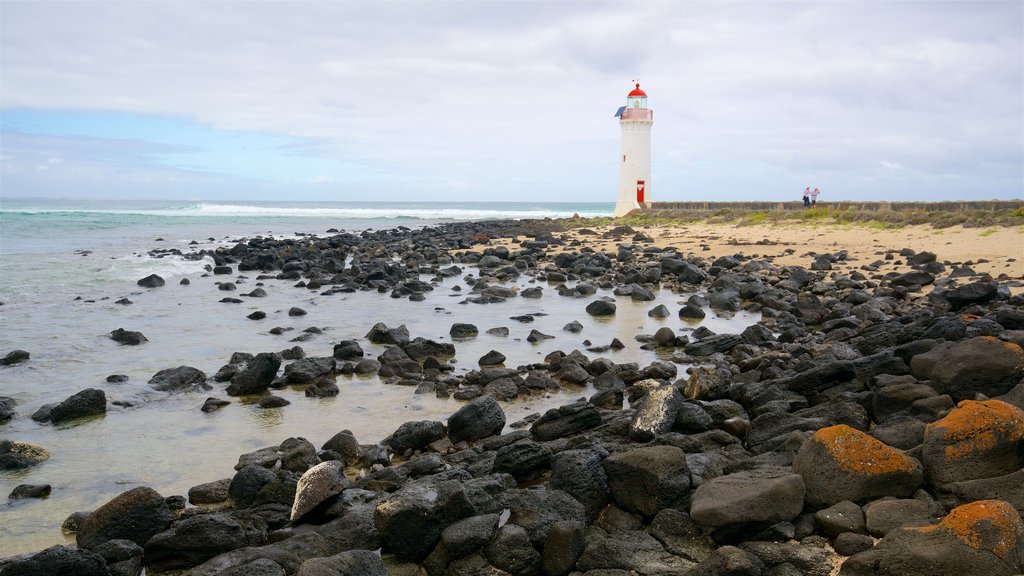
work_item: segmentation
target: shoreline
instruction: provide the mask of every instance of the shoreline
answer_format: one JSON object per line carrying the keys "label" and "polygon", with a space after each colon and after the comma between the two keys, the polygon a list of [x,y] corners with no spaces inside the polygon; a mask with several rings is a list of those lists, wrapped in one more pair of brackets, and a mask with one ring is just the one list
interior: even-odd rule
{"label": "shoreline", "polygon": [[[413,300],[432,286],[418,277],[424,267],[434,276],[476,274],[465,295],[492,306],[526,296],[527,285],[501,289],[527,278],[537,281],[539,298],[579,298],[598,314],[616,315],[596,289],[615,289],[614,298],[644,301],[651,290],[701,295],[683,308],[691,312],[755,310],[765,316],[741,335],[701,333],[681,319],[643,344],[668,350],[671,359],[637,367],[624,358],[601,360],[603,342],[573,346],[533,364],[505,367],[487,364],[456,377],[446,365],[459,349],[386,326],[367,335],[341,335],[329,364],[289,381],[289,365],[260,355],[239,359],[225,381],[203,377],[202,384],[221,392],[220,382],[257,381],[264,388],[295,386],[330,391],[330,381],[363,365],[384,378],[400,378],[461,399],[447,422],[406,422],[382,444],[362,448],[354,438],[289,442],[249,457],[252,463],[214,492],[224,498],[213,508],[192,507],[145,492],[143,516],[159,518],[159,532],[124,535],[139,548],[116,562],[145,561],[149,570],[192,568],[191,574],[211,573],[221,555],[241,546],[267,549],[246,561],[270,560],[289,573],[271,542],[307,541],[305,563],[324,557],[352,563],[351,551],[384,548],[388,566],[480,564],[501,568],[511,561],[489,544],[536,556],[532,570],[556,561],[560,538],[579,538],[587,525],[594,528],[571,563],[578,569],[637,569],[646,574],[688,569],[730,553],[761,558],[811,553],[815,565],[836,567],[832,538],[839,536],[813,518],[834,496],[819,496],[825,480],[799,464],[798,455],[829,444],[818,432],[845,426],[888,459],[909,458],[934,475],[926,444],[903,446],[918,433],[899,428],[872,435],[883,447],[871,445],[867,433],[908,420],[929,425],[974,406],[954,408],[953,401],[975,397],[913,363],[949,342],[969,363],[983,360],[966,347],[1001,338],[1012,355],[1007,369],[975,391],[990,397],[1014,392],[1015,356],[1022,342],[1019,294],[1024,256],[1022,227],[988,230],[957,228],[935,233],[917,227],[864,234],[862,228],[689,224],[674,228],[562,230],[560,221],[489,222],[370,234],[307,250],[319,237],[296,241],[250,240],[246,250],[226,249],[209,253],[233,274],[266,249],[278,255],[270,269],[244,271],[288,277],[287,261],[306,263],[291,280],[322,290],[370,289]],[[584,382],[599,391],[588,401],[553,410],[504,435],[505,411],[492,401]],[[173,528],[207,523],[215,528],[243,524],[255,537],[229,549],[188,550]],[[905,483],[923,491],[932,522],[979,498],[949,499],[946,483],[911,476]],[[84,550],[60,552],[81,562],[96,562],[86,549],[103,552],[117,528],[95,512],[77,537]],[[477,502],[463,489],[473,507],[456,512],[436,500],[453,483],[496,491],[492,504]],[[652,539],[667,556],[634,558],[631,565],[605,565],[620,532],[653,555]],[[477,525],[492,537],[474,547],[456,546],[442,534],[461,523]],[[704,484],[727,491],[737,481],[746,495],[712,520],[705,509],[722,505]],[[305,474],[314,467],[321,472],[308,485],[330,494],[295,517],[291,506],[303,500]],[[915,492],[901,486],[888,491],[842,494],[849,500],[871,501],[887,495],[907,499]],[[327,270],[328,258],[355,253],[363,271]],[[913,402],[900,405],[886,386],[917,386]],[[317,548],[310,541],[329,537],[320,526],[347,530],[348,537]],[[689,534],[698,552],[680,553],[666,542]],[[390,346],[372,364],[362,351],[368,340]],[[785,487],[790,515],[765,496]],[[426,511],[431,521],[408,528],[406,512]],[[740,509],[754,505],[771,508],[770,516],[747,518]],[[413,268],[386,265],[394,248]],[[526,511],[550,508],[555,517],[536,520]],[[878,414],[879,397],[899,408]],[[842,471],[858,455],[846,455],[834,464]],[[655,478],[654,484],[635,485],[637,473]],[[352,535],[370,522],[368,541]],[[605,484],[591,485],[597,469],[604,470]],[[873,342],[883,328],[888,346]],[[184,566],[167,559],[176,555],[189,558]],[[501,511],[512,511],[507,524],[499,522]],[[921,326],[920,331],[901,332],[899,326]],[[676,531],[657,529],[671,521]]]}

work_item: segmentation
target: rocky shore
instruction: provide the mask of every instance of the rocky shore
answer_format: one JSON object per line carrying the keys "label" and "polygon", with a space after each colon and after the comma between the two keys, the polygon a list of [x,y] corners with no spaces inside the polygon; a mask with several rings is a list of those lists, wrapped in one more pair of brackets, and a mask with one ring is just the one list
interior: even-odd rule
{"label": "rocky shore", "polygon": [[[337,395],[339,374],[376,374],[382,381],[409,386],[409,393],[452,398],[448,420],[396,423],[393,433],[375,445],[342,428],[330,438],[291,438],[239,457],[232,478],[199,478],[187,495],[165,495],[145,486],[131,489],[95,510],[69,515],[64,528],[76,535],[77,547],[59,546],[0,562],[2,576],[64,574],[133,576],[138,574],[239,575],[535,575],[625,576],[712,575],[1014,575],[1024,571],[1024,302],[1018,276],[977,274],[969,261],[947,262],[932,253],[894,245],[867,262],[843,252],[797,254],[806,264],[778,264],[775,256],[734,254],[710,257],[656,245],[644,231],[623,227],[568,232],[558,221],[483,222],[289,239],[254,238],[215,250],[153,252],[154,257],[209,259],[225,301],[261,298],[260,280],[289,280],[300,294],[334,295],[365,290],[416,302],[447,278],[462,278],[466,305],[498,306],[512,298],[579,298],[591,316],[615,317],[617,298],[650,303],[658,290],[680,294],[678,307],[652,306],[649,315],[675,318],[654,334],[636,334],[637,340],[667,359],[644,365],[614,355],[623,342],[587,342],[526,365],[508,366],[500,349],[478,358],[459,358],[459,343],[503,327],[453,323],[450,343],[416,336],[404,326],[373,325],[367,334],[350,334],[334,343],[332,356],[307,356],[300,343],[283,351],[239,351],[213,375],[189,366],[161,368],[148,383],[156,391],[210,393],[201,410],[214,411],[240,397],[261,396],[260,405],[283,406],[274,390],[299,386],[308,397]],[[587,397],[521,421],[507,422],[503,404],[556,389],[594,391]],[[105,411],[104,391],[90,388],[30,415],[38,421],[66,421]],[[716,333],[695,325],[706,313],[759,312],[762,320],[738,333]],[[5,440],[0,443],[0,468],[30,467],[47,456],[44,448]],[[144,334],[118,329],[110,336],[125,345],[147,345]],[[20,415],[13,399],[0,397],[0,423]],[[46,496],[49,487],[25,485],[10,498]],[[2,365],[32,361],[30,352],[16,350],[0,359]],[[161,291],[164,279],[147,276],[138,285]],[[372,359],[364,347],[368,342],[386,348]],[[564,331],[574,335],[580,325],[567,317]],[[258,285],[242,295],[240,276]],[[534,329],[528,342],[551,337]],[[289,315],[316,314],[296,306]]]}

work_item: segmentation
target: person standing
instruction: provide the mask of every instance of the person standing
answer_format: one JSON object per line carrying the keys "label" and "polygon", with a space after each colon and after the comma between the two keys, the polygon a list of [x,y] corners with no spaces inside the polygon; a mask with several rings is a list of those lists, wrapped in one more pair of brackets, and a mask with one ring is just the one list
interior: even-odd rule
{"label": "person standing", "polygon": [[817,199],[820,193],[819,189],[816,186],[813,191],[812,191],[810,195],[811,199],[811,204],[812,206],[816,206]]}
{"label": "person standing", "polygon": [[804,208],[808,208],[810,205],[810,188],[808,185],[803,193],[803,204]]}

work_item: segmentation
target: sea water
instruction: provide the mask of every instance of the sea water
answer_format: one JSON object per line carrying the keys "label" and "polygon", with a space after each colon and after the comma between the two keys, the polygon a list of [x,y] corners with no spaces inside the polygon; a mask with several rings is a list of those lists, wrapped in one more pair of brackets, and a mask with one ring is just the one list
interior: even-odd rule
{"label": "sea water", "polygon": [[[616,362],[639,362],[642,367],[659,358],[657,352],[641,350],[635,336],[669,326],[683,333],[703,324],[716,332],[738,332],[759,318],[744,311],[728,318],[712,314],[699,324],[647,317],[647,311],[661,302],[674,309],[687,296],[660,289],[653,303],[620,298],[614,318],[592,318],[583,310],[595,298],[561,298],[548,283],[542,300],[518,298],[490,305],[467,304],[464,276],[478,273],[473,267],[437,286],[419,303],[370,291],[326,296],[276,280],[262,280],[266,298],[244,298],[242,305],[219,302],[256,288],[255,275],[207,276],[205,261],[150,257],[150,250],[176,248],[184,252],[231,245],[240,238],[258,236],[292,237],[299,233],[326,235],[331,228],[349,232],[465,220],[609,215],[613,204],[527,203],[271,203],[46,201],[2,199],[0,207],[0,356],[16,348],[31,352],[29,362],[0,368],[0,395],[16,398],[18,416],[0,427],[0,438],[39,444],[50,452],[52,458],[26,471],[0,472],[0,499],[20,484],[51,484],[49,498],[0,502],[0,557],[32,551],[65,541],[59,526],[71,512],[93,509],[130,488],[146,484],[164,495],[183,494],[193,485],[232,476],[238,455],[303,436],[318,447],[340,430],[350,429],[361,443],[378,443],[405,421],[447,419],[462,403],[383,382],[375,376],[338,378],[339,396],[307,399],[299,388],[274,391],[292,403],[284,408],[260,409],[252,399],[231,398],[231,405],[210,414],[199,410],[207,396],[227,397],[220,383],[212,391],[179,394],[155,393],[146,383],[159,370],[188,364],[211,375],[236,352],[281,351],[297,344],[290,341],[311,326],[324,332],[299,344],[309,356],[330,356],[337,340],[358,338],[370,357],[384,350],[362,338],[374,323],[405,324],[412,335],[448,342],[451,324],[464,321],[479,326],[479,337],[456,342],[456,374],[477,368],[476,360],[492,349],[506,354],[508,367],[541,361],[551,351],[586,350],[585,339],[597,346],[619,338],[627,348],[602,354]],[[57,425],[35,423],[29,416],[44,404],[58,402],[85,388],[100,388],[109,399],[106,415]],[[566,387],[561,391],[514,401],[504,406],[509,423],[595,393],[589,387]],[[116,328],[141,332],[150,340],[139,346],[122,346],[109,338]],[[165,287],[143,290],[135,281],[154,272],[167,280]],[[532,345],[525,340],[532,328],[556,337]],[[579,335],[561,330],[573,319],[585,326]],[[507,338],[486,334],[487,329],[502,326],[511,330]],[[236,281],[237,292],[218,291],[216,282]],[[523,324],[510,317],[536,313],[535,322]],[[127,374],[126,383],[107,383],[107,375]],[[525,275],[515,283],[520,289],[538,284]],[[268,314],[261,322],[245,318],[256,309]],[[307,309],[307,316],[288,316],[292,305]],[[269,334],[272,327],[292,328],[280,335]],[[133,304],[115,303],[125,297]]]}

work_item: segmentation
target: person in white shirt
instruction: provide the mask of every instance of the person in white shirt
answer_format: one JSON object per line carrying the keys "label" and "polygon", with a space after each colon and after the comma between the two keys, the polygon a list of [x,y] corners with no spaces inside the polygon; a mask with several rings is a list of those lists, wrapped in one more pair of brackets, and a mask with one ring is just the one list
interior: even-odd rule
{"label": "person in white shirt", "polygon": [[817,200],[817,198],[820,193],[819,189],[816,187],[811,193],[811,205],[815,207]]}

